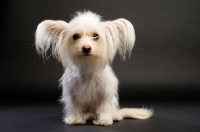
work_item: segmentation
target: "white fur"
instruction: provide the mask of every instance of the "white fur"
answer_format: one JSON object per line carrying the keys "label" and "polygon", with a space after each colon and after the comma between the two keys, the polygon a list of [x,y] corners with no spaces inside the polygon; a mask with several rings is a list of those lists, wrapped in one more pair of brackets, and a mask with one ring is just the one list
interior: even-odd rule
{"label": "white fur", "polygon": [[[117,51],[122,57],[122,59],[126,59],[126,56],[130,58],[131,51],[134,45],[135,39],[135,33],[132,24],[127,20],[122,18],[112,21],[102,21],[100,16],[89,11],[78,12],[69,23],[62,21],[45,20],[38,25],[36,32],[36,50],[45,57],[49,48],[52,50],[52,55],[58,59],[63,65],[65,71],[60,81],[63,92],[61,101],[64,105],[64,114],[65,112],[64,120],[66,123],[71,125],[76,124],[84,124],[88,120],[93,120],[93,123],[99,125],[111,125],[115,120],[118,121],[127,118],[146,119],[152,115],[152,111],[145,109],[119,109],[118,98],[118,80],[111,68],[110,65]],[[91,51],[88,53],[83,52],[82,48],[86,46],[91,47]],[[78,34],[78,40],[73,36]],[[95,36],[96,33],[98,37]]]}

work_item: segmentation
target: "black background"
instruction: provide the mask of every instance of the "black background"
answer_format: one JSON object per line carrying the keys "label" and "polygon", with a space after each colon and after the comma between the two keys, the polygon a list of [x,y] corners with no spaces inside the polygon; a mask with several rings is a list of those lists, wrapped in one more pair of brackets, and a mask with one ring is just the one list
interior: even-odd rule
{"label": "black background", "polygon": [[112,66],[120,82],[120,98],[140,99],[149,100],[157,97],[167,100],[179,96],[186,100],[191,99],[195,100],[198,98],[200,82],[200,12],[200,1],[196,0],[142,0],[138,1],[128,0],[123,1],[119,0],[98,1],[58,0],[53,1],[45,0],[40,1],[30,0],[8,0],[1,3],[3,12],[2,17],[2,32],[0,61],[1,65],[1,97],[3,102],[24,101],[37,100],[54,100],[59,98],[61,91],[58,87],[58,79],[62,76],[63,70],[61,64],[52,58],[43,61],[42,57],[37,55],[35,51],[34,40],[34,33],[38,24],[45,19],[62,20],[69,22],[73,13],[77,11],[81,11],[85,9],[90,10],[99,14],[106,20],[112,20],[123,17],[132,22],[135,28],[136,34],[136,44],[133,50],[131,58],[125,62],[121,61],[118,55],[112,65]]}
{"label": "black background", "polygon": [[[200,90],[200,0],[103,0],[99,1],[83,0],[5,0],[1,2],[1,37],[0,41],[1,45],[0,50],[0,131],[13,132],[46,132],[71,131],[75,132],[86,131],[102,131],[121,131],[126,132],[130,131],[167,132],[171,131],[180,132],[199,132],[200,128],[199,122],[200,116],[199,112]],[[127,19],[133,23],[136,33],[136,44],[132,52],[131,58],[125,62],[120,60],[117,54],[112,66],[120,82],[119,91],[121,107],[146,107],[154,109],[154,115],[150,119],[144,120],[134,120],[126,119],[109,127],[101,127],[95,126],[90,122],[82,126],[68,126],[62,122],[62,105],[58,103],[61,93],[61,88],[58,87],[58,81],[64,71],[60,63],[51,57],[47,60],[43,61],[42,57],[37,55],[35,51],[34,40],[34,35],[37,25],[42,21],[48,19],[70,21],[73,12],[87,9],[102,15],[104,20],[112,20],[123,17]]]}

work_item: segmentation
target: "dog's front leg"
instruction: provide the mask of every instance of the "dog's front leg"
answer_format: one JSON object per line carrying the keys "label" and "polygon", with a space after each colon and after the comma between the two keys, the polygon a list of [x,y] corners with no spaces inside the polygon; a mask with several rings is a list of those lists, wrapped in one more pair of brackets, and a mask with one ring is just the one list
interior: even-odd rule
{"label": "dog's front leg", "polygon": [[86,122],[86,121],[83,117],[83,115],[81,109],[76,103],[72,102],[66,102],[65,109],[66,115],[64,119],[64,121],[65,123],[70,125],[81,124],[85,124]]}
{"label": "dog's front leg", "polygon": [[94,120],[93,123],[97,125],[105,125],[105,126],[113,124],[112,114],[110,113],[112,113],[112,109],[110,104],[107,102],[103,102],[99,108],[98,108],[96,112],[97,116],[97,120]]}

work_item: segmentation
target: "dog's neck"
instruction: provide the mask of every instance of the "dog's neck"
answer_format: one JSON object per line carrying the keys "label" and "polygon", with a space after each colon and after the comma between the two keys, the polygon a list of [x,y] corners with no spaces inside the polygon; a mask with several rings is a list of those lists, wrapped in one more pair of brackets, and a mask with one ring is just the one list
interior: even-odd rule
{"label": "dog's neck", "polygon": [[70,64],[65,68],[67,69],[76,75],[81,76],[94,76],[98,75],[102,73],[102,71],[104,71],[108,64],[107,63],[104,67],[103,65],[100,67],[93,68],[89,67],[90,68],[84,67],[79,67],[75,65],[70,65]]}
{"label": "dog's neck", "polygon": [[97,75],[103,71],[103,69],[93,70],[89,70],[80,68],[79,67],[78,72],[81,76],[92,76]]}

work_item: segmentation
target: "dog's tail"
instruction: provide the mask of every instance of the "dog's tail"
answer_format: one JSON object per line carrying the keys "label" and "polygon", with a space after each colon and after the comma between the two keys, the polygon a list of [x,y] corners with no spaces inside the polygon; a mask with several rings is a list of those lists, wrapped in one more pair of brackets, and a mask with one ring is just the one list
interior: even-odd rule
{"label": "dog's tail", "polygon": [[150,109],[150,110],[142,108],[124,108],[119,110],[118,109],[117,113],[122,116],[122,120],[123,118],[127,118],[142,119],[146,119],[152,116],[153,114],[153,110]]}

